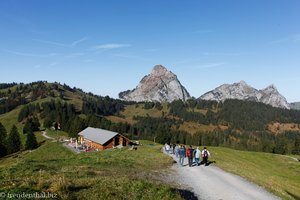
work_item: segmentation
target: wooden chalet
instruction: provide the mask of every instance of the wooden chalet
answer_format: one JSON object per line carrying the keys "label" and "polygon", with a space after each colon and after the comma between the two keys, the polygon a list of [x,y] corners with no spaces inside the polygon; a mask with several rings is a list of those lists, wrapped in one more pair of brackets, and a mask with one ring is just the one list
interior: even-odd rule
{"label": "wooden chalet", "polygon": [[88,127],[79,133],[78,133],[81,143],[83,143],[87,146],[94,149],[99,150],[103,150],[112,148],[120,145],[125,146],[129,145],[130,144],[130,140],[119,133],[97,128]]}

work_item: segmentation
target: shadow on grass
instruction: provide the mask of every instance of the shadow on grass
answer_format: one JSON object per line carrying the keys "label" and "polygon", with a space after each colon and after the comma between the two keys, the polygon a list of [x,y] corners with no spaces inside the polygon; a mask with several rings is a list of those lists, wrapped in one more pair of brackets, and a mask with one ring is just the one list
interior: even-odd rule
{"label": "shadow on grass", "polygon": [[79,191],[84,189],[88,189],[91,187],[89,186],[78,186],[70,185],[72,186],[68,186],[67,189],[69,192],[79,192]]}
{"label": "shadow on grass", "polygon": [[296,200],[300,200],[300,197],[288,191],[286,191],[287,193],[288,194]]}
{"label": "shadow on grass", "polygon": [[175,190],[179,193],[182,198],[186,200],[198,200],[197,196],[194,196],[196,195],[192,192],[188,190],[178,189],[173,189]]}
{"label": "shadow on grass", "polygon": [[[216,163],[216,161],[208,161],[206,166],[209,166],[211,164]],[[200,165],[204,165],[206,164],[202,161],[201,160]]]}

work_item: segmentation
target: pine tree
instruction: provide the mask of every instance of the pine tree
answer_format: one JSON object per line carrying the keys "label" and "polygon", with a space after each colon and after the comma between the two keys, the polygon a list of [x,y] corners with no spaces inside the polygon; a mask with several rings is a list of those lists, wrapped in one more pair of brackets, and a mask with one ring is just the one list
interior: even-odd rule
{"label": "pine tree", "polygon": [[0,157],[2,157],[6,155],[7,155],[6,141],[7,137],[6,139],[7,135],[7,132],[5,128],[0,121]]}
{"label": "pine tree", "polygon": [[11,130],[9,135],[8,136],[7,141],[7,145],[8,151],[9,153],[13,153],[17,152],[21,150],[21,144],[20,135],[18,131],[16,126],[14,125]]}
{"label": "pine tree", "polygon": [[25,134],[29,133],[33,131],[32,128],[32,120],[30,117],[26,122],[23,128],[23,134]]}
{"label": "pine tree", "polygon": [[38,147],[38,144],[34,133],[33,132],[29,132],[27,135],[27,137],[25,145],[25,149],[30,150],[34,149]]}

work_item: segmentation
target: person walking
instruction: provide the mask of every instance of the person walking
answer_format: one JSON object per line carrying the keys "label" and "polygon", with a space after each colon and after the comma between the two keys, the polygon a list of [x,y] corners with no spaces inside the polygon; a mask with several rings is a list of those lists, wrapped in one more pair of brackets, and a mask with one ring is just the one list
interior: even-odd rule
{"label": "person walking", "polygon": [[166,143],[165,145],[165,149],[166,153],[168,153],[169,155],[170,151],[170,145]]}
{"label": "person walking", "polygon": [[187,150],[187,154],[189,167],[192,167],[193,163],[193,158],[194,150],[192,146],[190,145],[189,149]]}
{"label": "person walking", "polygon": [[176,158],[178,158],[178,154],[179,148],[178,143],[175,147],[175,154]]}
{"label": "person walking", "polygon": [[210,154],[206,147],[205,146],[202,152],[202,155],[203,161],[206,167],[207,165],[208,167],[208,158],[210,155]]}
{"label": "person walking", "polygon": [[200,164],[200,161],[201,151],[198,146],[195,151],[195,161],[197,166],[201,165]]}
{"label": "person walking", "polygon": [[185,148],[184,150],[183,146],[180,146],[179,150],[178,148],[179,159],[179,163],[182,167],[184,163],[185,153]]}

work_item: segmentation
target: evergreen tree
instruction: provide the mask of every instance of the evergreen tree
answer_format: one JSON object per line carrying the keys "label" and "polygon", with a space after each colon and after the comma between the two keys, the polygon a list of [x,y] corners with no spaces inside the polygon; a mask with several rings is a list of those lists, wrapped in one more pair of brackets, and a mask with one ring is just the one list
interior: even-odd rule
{"label": "evergreen tree", "polygon": [[7,153],[6,142],[7,132],[5,128],[0,121],[0,157],[2,157],[6,155]]}
{"label": "evergreen tree", "polygon": [[34,133],[33,132],[29,132],[27,135],[27,137],[25,145],[25,149],[30,150],[34,149],[38,147],[38,144]]}
{"label": "evergreen tree", "polygon": [[23,132],[24,134],[36,131],[40,130],[39,129],[40,125],[39,121],[37,117],[32,117],[34,118],[29,118],[26,122],[23,128]]}
{"label": "evergreen tree", "polygon": [[17,152],[21,150],[21,142],[19,133],[16,126],[14,125],[11,130],[9,135],[8,136],[7,141],[7,145],[8,151],[9,153],[13,153]]}
{"label": "evergreen tree", "polygon": [[295,143],[294,148],[292,153],[295,154],[299,154],[300,156],[300,136],[298,136],[295,141]]}
{"label": "evergreen tree", "polygon": [[33,131],[32,128],[32,119],[31,118],[27,120],[23,128],[23,134],[29,133]]}

